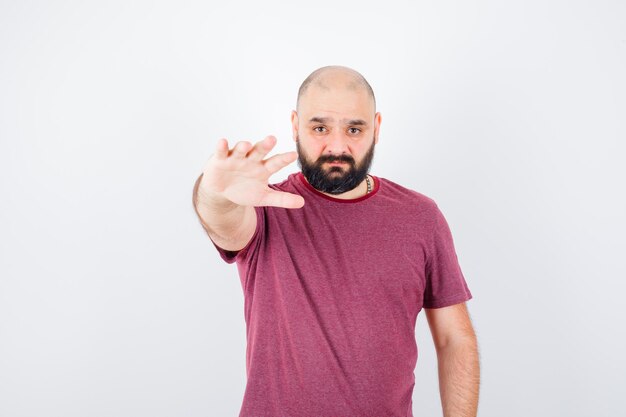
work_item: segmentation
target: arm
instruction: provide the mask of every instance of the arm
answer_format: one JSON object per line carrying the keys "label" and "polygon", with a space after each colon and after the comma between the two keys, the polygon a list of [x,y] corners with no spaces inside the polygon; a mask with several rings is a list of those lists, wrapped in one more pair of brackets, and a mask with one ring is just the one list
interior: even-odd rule
{"label": "arm", "polygon": [[448,307],[429,309],[425,309],[427,318],[437,353],[439,377],[439,386],[444,417],[475,417],[477,413],[480,371],[476,336],[473,329],[465,303],[460,303]]}

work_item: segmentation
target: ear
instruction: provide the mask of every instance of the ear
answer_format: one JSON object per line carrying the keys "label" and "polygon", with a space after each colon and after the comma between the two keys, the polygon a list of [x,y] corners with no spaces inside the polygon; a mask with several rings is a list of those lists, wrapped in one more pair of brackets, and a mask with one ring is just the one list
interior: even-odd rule
{"label": "ear", "polygon": [[295,143],[297,141],[298,131],[298,115],[296,110],[292,110],[291,116],[292,128],[292,136]]}
{"label": "ear", "polygon": [[380,126],[382,119],[381,113],[377,112],[375,115],[374,122],[374,133],[375,139],[374,143],[377,144],[379,139],[379,134]]}

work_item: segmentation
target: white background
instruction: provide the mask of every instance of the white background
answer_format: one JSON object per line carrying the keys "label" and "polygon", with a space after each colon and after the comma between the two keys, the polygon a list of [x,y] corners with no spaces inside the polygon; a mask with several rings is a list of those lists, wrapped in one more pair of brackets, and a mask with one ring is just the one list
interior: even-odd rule
{"label": "white background", "polygon": [[[271,1],[245,3],[150,1],[0,2],[0,415],[4,417],[237,416],[245,387],[245,332],[242,291],[235,266],[223,263],[202,229],[191,206],[192,186],[219,139],[258,141],[273,133],[279,141],[272,153],[295,150],[289,119],[300,83],[313,69],[330,64],[347,65],[363,73],[374,89],[383,121],[371,172],[430,196],[439,204],[451,227],[462,269],[475,299],[467,302],[479,341],[482,370],[479,416],[614,416],[623,412],[626,374],[623,296],[626,289],[624,167],[626,131],[626,4],[622,1],[436,1],[285,2]],[[419,352],[413,401],[416,416],[441,416],[434,349],[423,310],[416,323]],[[277,183],[299,169],[295,162],[270,179]]]}

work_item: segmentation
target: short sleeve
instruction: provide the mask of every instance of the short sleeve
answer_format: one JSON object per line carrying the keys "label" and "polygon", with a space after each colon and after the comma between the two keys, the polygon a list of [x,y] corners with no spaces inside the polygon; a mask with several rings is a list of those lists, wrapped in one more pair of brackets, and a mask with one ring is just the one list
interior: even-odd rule
{"label": "short sleeve", "polygon": [[426,283],[423,304],[423,308],[440,308],[463,302],[473,298],[471,294],[458,261],[450,228],[443,214],[435,203],[435,210],[429,248],[426,263]]}
{"label": "short sleeve", "polygon": [[245,247],[238,251],[232,251],[221,248],[211,239],[211,241],[222,259],[227,263],[231,264],[237,262],[242,262],[250,256],[257,248],[264,237],[265,221],[265,212],[263,207],[254,207],[256,212],[257,220],[255,232]]}

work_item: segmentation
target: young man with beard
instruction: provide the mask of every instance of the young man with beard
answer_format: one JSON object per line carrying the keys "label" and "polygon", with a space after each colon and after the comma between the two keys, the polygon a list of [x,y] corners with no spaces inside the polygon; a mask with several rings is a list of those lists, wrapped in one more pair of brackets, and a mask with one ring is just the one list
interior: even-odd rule
{"label": "young man with beard", "polygon": [[[418,312],[424,308],[437,352],[441,400],[444,417],[476,417],[479,386],[479,363],[476,338],[465,303],[472,297],[459,265],[450,230],[442,213],[433,199],[384,178],[368,174],[378,140],[381,120],[370,85],[357,71],[341,66],[325,66],[313,72],[300,87],[296,109],[291,116],[296,151],[265,158],[277,141],[272,135],[254,144],[241,140],[230,150],[226,139],[220,139],[194,187],[193,205],[205,230],[224,261],[237,264],[244,294],[247,335],[247,383],[239,417],[367,417],[412,416],[412,397],[417,351],[414,329]],[[270,176],[293,161],[296,156],[301,170],[278,184],[267,184]]]}

